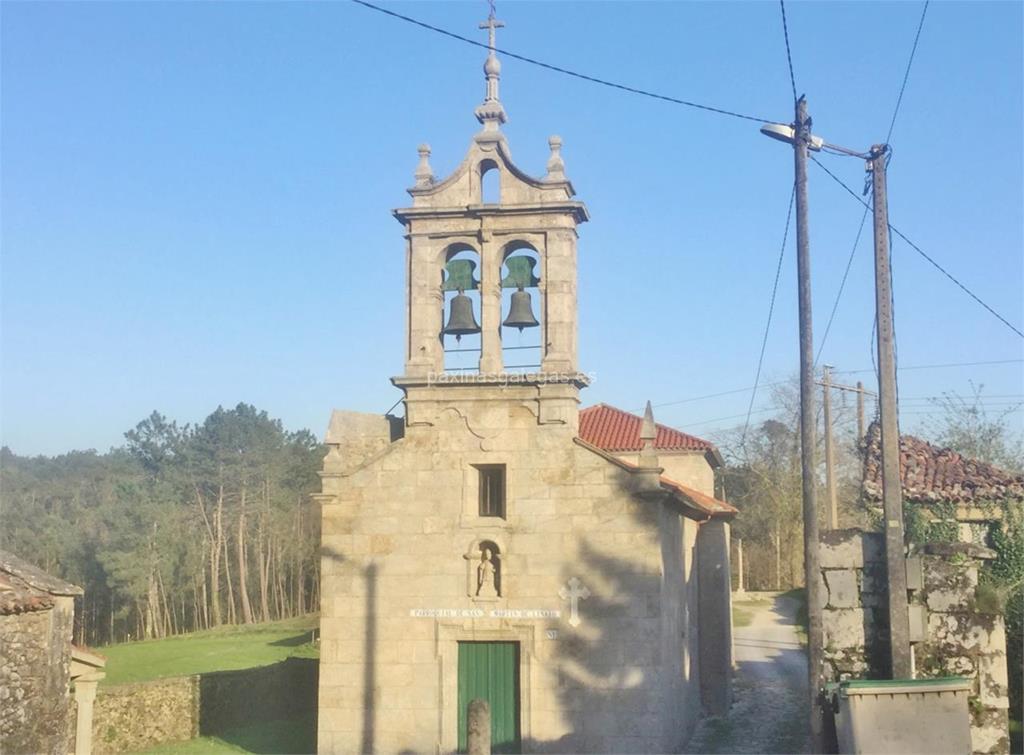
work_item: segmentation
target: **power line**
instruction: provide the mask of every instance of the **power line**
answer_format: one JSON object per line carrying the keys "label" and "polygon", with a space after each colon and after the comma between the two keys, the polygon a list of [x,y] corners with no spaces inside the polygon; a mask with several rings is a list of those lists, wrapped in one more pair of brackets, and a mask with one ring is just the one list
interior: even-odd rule
{"label": "power line", "polygon": [[745,441],[747,430],[749,426],[749,418],[755,399],[762,369],[765,352],[773,314],[776,297],[789,230],[791,222],[796,190],[795,182],[790,199],[783,238],[780,248],[776,271],[771,295],[767,320],[763,336],[755,378],[755,382],[748,406],[747,418],[741,438],[741,447]]}
{"label": "power line", "polygon": [[[507,57],[585,81],[647,97],[684,106],[759,123],[772,123],[772,119],[757,117],[656,93],[591,76],[547,63],[503,49],[495,47],[494,51]],[[473,46],[491,50],[488,45],[452,32],[378,6],[364,0],[351,0],[353,3]]]}
{"label": "power line", "polygon": [[[683,399],[653,404],[655,408],[679,405],[703,400],[753,391],[760,387],[769,387],[787,384],[790,380],[783,380],[764,384]],[[901,371],[962,367],[1014,364],[1023,363],[1024,359],[1009,359],[1007,360],[994,360],[970,362],[919,365],[914,365],[897,368]],[[868,373],[874,373],[874,369],[864,369],[852,370],[834,370],[833,375],[845,374],[850,375]],[[993,394],[983,398],[1013,398],[1019,396],[1024,397],[1024,394]],[[933,397],[914,397],[900,400],[941,399],[942,395]]]}
{"label": "power line", "polygon": [[[890,141],[906,88],[930,0],[925,0],[904,74],[894,110],[886,137],[886,144]],[[854,243],[850,253],[840,286],[814,363],[817,364],[828,337],[845,285],[852,264],[868,213],[869,208],[865,207]],[[871,339],[874,341],[874,331]],[[890,149],[890,159],[892,154]]]}
{"label": "power line", "polygon": [[930,0],[925,0],[912,47],[895,107],[886,138],[886,144],[890,141],[906,87],[912,65],[917,48]]}
{"label": "power line", "polygon": [[[1024,333],[992,308],[975,294],[930,256],[926,253],[897,228],[889,223],[889,229],[909,245],[927,261],[964,292],[1019,336],[1024,339]],[[869,205],[848,186],[814,156],[810,155],[811,159],[861,204],[870,209]]]}
{"label": "power line", "polygon": [[784,0],[780,0],[780,7],[781,11],[784,35],[789,74],[792,88],[793,99],[794,103],[798,99],[791,53],[787,19]]}
{"label": "power line", "polygon": [[[653,403],[652,408],[658,408],[679,405],[707,399],[748,392],[755,389],[752,387],[746,387],[748,388],[736,389],[710,394],[684,399],[654,404]],[[784,384],[789,381],[778,381],[770,383],[762,384],[760,387],[771,387]],[[642,408],[636,411],[643,412]]]}
{"label": "power line", "polygon": [[[961,367],[970,366],[998,365],[1007,364],[1016,364],[1024,362],[1024,359],[1008,359],[1006,360],[996,360],[969,362],[932,364],[922,365],[904,366],[897,368],[901,371]],[[833,374],[859,374],[873,372],[875,371],[871,369],[861,369],[857,370],[838,370]]]}
{"label": "power line", "polygon": [[861,238],[868,213],[866,209],[862,215],[858,230],[850,252],[837,294],[814,361],[814,364],[817,365],[831,329],[848,276],[851,269],[853,260]]}

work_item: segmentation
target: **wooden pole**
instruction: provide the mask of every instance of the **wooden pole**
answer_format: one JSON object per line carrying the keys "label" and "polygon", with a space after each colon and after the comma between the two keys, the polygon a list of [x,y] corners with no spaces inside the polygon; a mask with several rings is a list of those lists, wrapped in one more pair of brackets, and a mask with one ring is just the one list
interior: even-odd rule
{"label": "wooden pole", "polygon": [[804,560],[806,603],[808,610],[808,683],[811,746],[813,752],[821,752],[823,748],[824,712],[822,704],[823,634],[820,594],[818,515],[816,500],[815,438],[814,353],[812,326],[811,286],[807,190],[807,163],[810,128],[806,99],[802,97],[796,102],[795,115],[794,162],[797,216],[796,231],[797,253],[800,360],[801,436]]}
{"label": "wooden pole", "polygon": [[825,365],[822,385],[823,389],[824,426],[825,434],[826,479],[829,508],[829,528],[833,530],[838,529],[838,511],[834,464],[833,437],[833,429],[831,411],[831,366]]}
{"label": "wooden pole", "polygon": [[859,380],[856,385],[857,389],[857,417],[858,439],[858,443],[862,442],[864,438],[865,428],[865,417],[864,412],[865,408],[863,383]]}
{"label": "wooden pole", "polygon": [[886,173],[887,145],[874,145],[868,165],[872,175],[873,195],[877,336],[883,491],[884,525],[886,548],[891,675],[893,679],[911,678],[912,669],[907,598],[902,501],[899,455],[899,437],[896,396],[896,375],[888,226]]}

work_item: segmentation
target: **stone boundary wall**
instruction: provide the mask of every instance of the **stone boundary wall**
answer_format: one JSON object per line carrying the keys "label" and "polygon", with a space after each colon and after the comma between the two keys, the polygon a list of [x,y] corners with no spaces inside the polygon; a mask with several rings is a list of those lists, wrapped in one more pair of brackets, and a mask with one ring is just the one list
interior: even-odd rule
{"label": "stone boundary wall", "polygon": [[[978,604],[976,594],[980,565],[994,554],[976,546],[965,544],[934,544],[914,547],[910,557],[920,559],[923,585],[910,593],[911,613],[922,617],[923,638],[913,644],[917,677],[964,676],[974,678],[974,690],[970,699],[972,749],[974,753],[1008,753],[1008,684],[1005,631],[1002,614],[985,612]],[[882,679],[888,676],[888,629],[884,535],[852,529],[823,532],[820,545],[821,589],[823,615],[825,674],[830,681],[852,678]]]}
{"label": "stone boundary wall", "polygon": [[[160,744],[186,740],[202,735],[217,734],[252,722],[282,719],[317,710],[318,663],[316,659],[290,658],[275,664],[254,668],[99,687],[95,702],[93,722],[93,750],[97,755],[140,750]],[[69,751],[74,752],[74,723],[76,711],[72,704]]]}

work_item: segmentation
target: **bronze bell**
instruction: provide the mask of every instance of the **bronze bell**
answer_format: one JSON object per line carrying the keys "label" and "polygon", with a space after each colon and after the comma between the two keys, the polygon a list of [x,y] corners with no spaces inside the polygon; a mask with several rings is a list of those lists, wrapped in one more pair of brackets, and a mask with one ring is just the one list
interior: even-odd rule
{"label": "bronze bell", "polygon": [[508,316],[502,324],[506,327],[517,327],[521,333],[524,328],[531,327],[536,327],[540,324],[533,315],[531,297],[529,293],[520,288],[512,294],[510,307]]}
{"label": "bronze bell", "polygon": [[480,333],[481,329],[475,318],[472,300],[461,291],[450,301],[450,310],[449,321],[443,330],[443,334],[456,336],[457,341],[464,335]]}

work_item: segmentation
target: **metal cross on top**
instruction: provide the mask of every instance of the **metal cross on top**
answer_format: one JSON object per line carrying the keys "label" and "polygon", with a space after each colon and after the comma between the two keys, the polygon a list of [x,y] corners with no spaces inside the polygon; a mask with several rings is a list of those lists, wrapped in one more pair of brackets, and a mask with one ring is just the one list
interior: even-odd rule
{"label": "metal cross on top", "polygon": [[505,23],[496,19],[496,10],[494,0],[489,0],[489,15],[487,21],[479,23],[479,28],[484,29],[488,29],[488,46],[493,53],[495,47],[495,29],[505,27]]}

